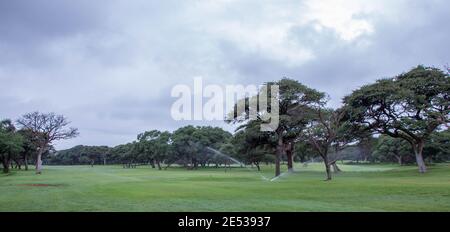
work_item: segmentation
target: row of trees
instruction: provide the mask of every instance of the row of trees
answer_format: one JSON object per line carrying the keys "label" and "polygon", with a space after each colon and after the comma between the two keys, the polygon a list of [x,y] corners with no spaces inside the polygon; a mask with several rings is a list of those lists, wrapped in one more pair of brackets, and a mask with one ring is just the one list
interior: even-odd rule
{"label": "row of trees", "polygon": [[[120,163],[127,167],[146,164],[162,169],[173,164],[178,164],[190,169],[213,165],[217,167],[240,161],[244,164],[252,164],[259,168],[260,162],[275,163],[275,176],[280,175],[282,162],[286,162],[289,171],[293,171],[295,158],[301,161],[318,158],[324,162],[328,180],[332,179],[331,170],[340,171],[336,163],[356,150],[356,160],[377,161],[391,161],[394,156],[399,163],[408,163],[414,160],[421,173],[427,172],[423,152],[428,152],[427,157],[436,160],[445,160],[448,154],[448,128],[450,109],[450,90],[449,73],[435,68],[419,66],[410,71],[391,78],[382,79],[372,84],[363,86],[344,98],[342,107],[335,109],[327,107],[328,96],[324,93],[308,87],[295,80],[285,78],[279,81],[267,83],[267,86],[277,85],[280,92],[270,93],[261,93],[257,96],[244,98],[235,104],[236,112],[229,113],[226,122],[239,124],[234,135],[216,127],[200,127],[188,126],[180,128],[172,133],[153,130],[139,134],[134,142],[112,148],[79,146],[65,151],[61,151],[49,156],[48,162],[55,164],[77,164]],[[40,162],[42,155],[50,151],[52,141],[75,137],[77,133],[76,129],[67,128],[68,122],[64,117],[51,114],[30,113],[24,116],[16,122],[23,134],[28,134],[28,143],[32,144],[37,170],[40,174]],[[9,164],[15,156],[10,154],[21,154],[23,147],[19,134],[10,121],[2,124],[0,150],[5,164]],[[272,111],[271,98],[276,98],[276,103],[279,108],[279,126],[272,131],[261,131],[261,125],[268,123],[267,115]],[[269,105],[266,109],[256,108],[249,102],[256,101],[259,96],[267,96]],[[257,112],[257,118],[249,117],[249,112]]]}
{"label": "row of trees", "polygon": [[164,131],[153,130],[144,132],[138,135],[136,140],[130,143],[119,145],[113,148],[94,146],[79,146],[66,150],[56,152],[50,155],[47,159],[48,164],[62,164],[66,165],[83,164],[121,164],[126,168],[132,168],[138,165],[148,165],[160,169],[166,168],[173,164],[181,165],[189,169],[195,169],[202,167],[213,165],[217,167],[221,165],[230,164],[234,162],[232,157],[226,154],[234,154],[233,138],[232,134],[218,127],[202,126],[204,127],[185,126],[171,133]]}
{"label": "row of trees", "polygon": [[[114,147],[100,146],[84,146],[80,145],[66,150],[47,152],[44,158],[47,165],[93,165],[122,164],[126,169],[140,165],[147,165],[154,168],[163,169],[173,164],[181,165],[189,169],[194,169],[207,166],[222,167],[226,164],[235,164],[240,162],[244,165],[254,165],[258,170],[261,163],[274,163],[274,156],[275,150],[268,145],[263,145],[267,138],[256,136],[260,133],[257,127],[245,130],[240,130],[233,135],[219,128],[205,127],[195,127],[190,126],[181,128],[174,133],[162,132],[154,130],[139,134],[135,142]],[[383,135],[378,137],[374,137],[369,135],[352,144],[347,145],[344,149],[340,150],[331,149],[329,156],[334,161],[361,162],[395,162],[402,165],[415,163],[414,153],[408,143],[403,140]],[[450,130],[433,132],[424,148],[425,158],[429,163],[436,162],[444,162],[450,160]],[[307,163],[323,160],[308,140],[299,140],[294,143],[293,154],[293,161]],[[284,153],[280,159],[288,165],[288,156]],[[338,171],[337,163],[333,162],[334,171]],[[214,134],[218,135],[214,140]],[[187,152],[188,148],[193,152]],[[172,142],[176,140],[176,145]]]}

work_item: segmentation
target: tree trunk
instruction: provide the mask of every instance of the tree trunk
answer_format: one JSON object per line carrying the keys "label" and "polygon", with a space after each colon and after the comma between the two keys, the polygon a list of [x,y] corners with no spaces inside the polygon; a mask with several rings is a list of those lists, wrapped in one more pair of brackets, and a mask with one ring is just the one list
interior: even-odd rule
{"label": "tree trunk", "polygon": [[154,168],[155,168],[155,164],[153,158],[150,162],[151,167]]}
{"label": "tree trunk", "polygon": [[26,172],[28,169],[28,156],[25,155],[24,158],[24,162]]}
{"label": "tree trunk", "polygon": [[3,167],[3,173],[9,173],[9,160],[6,158],[5,157],[2,161]]}
{"label": "tree trunk", "polygon": [[396,154],[395,158],[396,156],[399,165],[402,166],[403,165],[402,158],[402,157],[398,155],[398,157]]}
{"label": "tree trunk", "polygon": [[323,158],[325,167],[326,169],[327,178],[326,180],[328,181],[332,179],[330,167],[330,164],[329,164],[327,155],[325,155],[321,158]]}
{"label": "tree trunk", "polygon": [[292,153],[288,152],[290,153],[287,153],[287,157],[288,161],[287,164],[289,173],[290,172],[294,172],[293,164],[293,160]]}
{"label": "tree trunk", "polygon": [[413,146],[415,154],[416,160],[418,167],[419,172],[422,173],[426,173],[427,171],[427,170],[423,157],[422,153],[423,151],[424,143],[423,141],[419,141],[418,143]]}
{"label": "tree trunk", "polygon": [[275,176],[279,176],[281,173],[280,167],[280,163],[281,155],[277,152],[275,159]]}
{"label": "tree trunk", "polygon": [[42,172],[42,157],[43,149],[39,149],[39,151],[37,155],[36,162],[36,174],[41,174]]}
{"label": "tree trunk", "polygon": [[156,161],[157,165],[159,170],[162,170],[161,166],[159,161]]}
{"label": "tree trunk", "polygon": [[336,162],[335,160],[332,164],[333,170],[335,173],[341,172],[341,170],[336,163]]}
{"label": "tree trunk", "polygon": [[3,173],[9,173],[9,164],[5,164],[7,165],[3,164]]}
{"label": "tree trunk", "polygon": [[193,168],[194,169],[196,169],[194,170],[198,169],[198,161],[195,159],[192,160]]}
{"label": "tree trunk", "polygon": [[259,162],[255,162],[255,166],[256,166],[258,171],[261,171],[260,167]]}
{"label": "tree trunk", "polygon": [[287,162],[288,172],[294,172],[293,163],[293,147],[292,143],[291,143],[287,145],[286,153],[287,157]]}
{"label": "tree trunk", "polygon": [[281,135],[279,135],[277,147],[276,151],[275,162],[275,177],[280,175],[281,174],[280,165],[281,158],[283,153],[284,147],[283,139]]}

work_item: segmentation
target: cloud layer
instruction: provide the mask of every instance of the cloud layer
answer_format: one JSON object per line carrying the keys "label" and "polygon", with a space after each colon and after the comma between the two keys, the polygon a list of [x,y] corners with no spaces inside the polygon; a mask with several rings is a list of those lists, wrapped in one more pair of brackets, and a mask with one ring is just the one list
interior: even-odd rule
{"label": "cloud layer", "polygon": [[231,127],[220,122],[176,122],[170,118],[170,108],[175,99],[170,97],[170,89],[178,83],[192,84],[193,77],[202,76],[207,83],[222,84],[259,84],[286,76],[328,93],[331,98],[330,106],[338,106],[343,96],[359,86],[379,78],[398,74],[418,64],[445,66],[450,60],[448,45],[450,38],[450,8],[446,0],[394,0],[368,1],[364,0],[244,1],[223,0],[211,1],[118,1],[98,1],[17,0],[15,1],[0,1],[0,118],[16,118],[29,111],[51,111],[66,115],[81,132],[81,137],[56,144],[59,149],[79,144],[114,145],[133,140],[138,132],[151,129],[171,130],[190,123],[201,125],[215,124],[230,129]]}

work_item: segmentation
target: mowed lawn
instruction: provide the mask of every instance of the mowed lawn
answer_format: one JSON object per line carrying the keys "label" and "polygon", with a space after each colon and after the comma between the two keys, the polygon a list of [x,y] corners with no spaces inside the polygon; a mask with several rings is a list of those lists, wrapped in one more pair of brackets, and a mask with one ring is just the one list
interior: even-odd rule
{"label": "mowed lawn", "polygon": [[[191,171],[180,168],[174,168],[160,171],[142,166],[135,169],[124,169],[120,166],[46,166],[42,175],[38,176],[32,171],[14,171],[9,175],[0,174],[0,211],[450,211],[450,164],[441,164],[430,167],[429,173],[424,175],[418,174],[414,166],[400,167],[393,165],[340,165],[344,172],[334,176],[334,180],[330,182],[323,181],[325,175],[321,164],[312,164],[307,167],[298,164],[296,173],[285,175],[275,181],[264,180],[256,171],[243,168],[234,168],[226,172],[222,169],[209,168]],[[273,167],[263,167],[262,175],[269,178],[273,175]]]}

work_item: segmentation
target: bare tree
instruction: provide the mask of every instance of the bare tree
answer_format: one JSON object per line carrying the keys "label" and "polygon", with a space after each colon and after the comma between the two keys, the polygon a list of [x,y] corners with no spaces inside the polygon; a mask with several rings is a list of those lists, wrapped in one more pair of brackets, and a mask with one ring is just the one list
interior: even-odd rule
{"label": "bare tree", "polygon": [[36,174],[41,174],[42,166],[42,156],[50,147],[53,142],[58,140],[74,138],[79,134],[76,128],[67,127],[70,122],[62,115],[57,115],[53,113],[47,113],[34,112],[23,115],[17,122],[23,129],[27,129],[31,132],[33,137],[34,137],[33,141],[35,141],[37,150],[36,165]]}
{"label": "bare tree", "polygon": [[340,171],[336,164],[336,160],[340,157],[336,156],[335,159],[330,160],[329,153],[330,148],[334,147],[336,153],[350,143],[352,139],[349,133],[349,128],[345,119],[347,112],[343,109],[334,110],[330,109],[323,109],[319,108],[317,111],[317,118],[308,125],[305,131],[304,136],[309,144],[311,144],[313,149],[322,157],[326,169],[327,177],[326,181],[332,179],[330,166],[332,165],[335,171]]}

